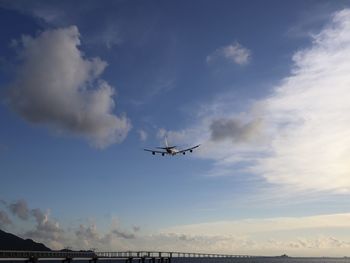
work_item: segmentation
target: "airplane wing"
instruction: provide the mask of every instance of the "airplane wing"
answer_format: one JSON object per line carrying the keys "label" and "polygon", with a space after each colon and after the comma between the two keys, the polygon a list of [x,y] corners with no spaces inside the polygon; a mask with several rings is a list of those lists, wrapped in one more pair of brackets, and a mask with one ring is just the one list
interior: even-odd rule
{"label": "airplane wing", "polygon": [[165,151],[161,151],[149,149],[144,149],[144,151],[148,151],[153,153],[151,154],[160,153],[158,154],[163,154],[163,155],[168,153]]}
{"label": "airplane wing", "polygon": [[178,151],[176,154],[182,153],[185,154],[185,152],[189,151],[192,152],[192,150],[199,147],[200,145],[200,144],[189,148]]}

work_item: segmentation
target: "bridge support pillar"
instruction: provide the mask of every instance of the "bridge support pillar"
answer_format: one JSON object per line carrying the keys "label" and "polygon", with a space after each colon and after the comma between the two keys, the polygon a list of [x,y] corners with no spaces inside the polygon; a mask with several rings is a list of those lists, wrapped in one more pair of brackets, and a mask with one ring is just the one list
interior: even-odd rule
{"label": "bridge support pillar", "polygon": [[38,259],[38,258],[34,256],[30,256],[28,259],[27,261],[26,259],[26,263],[37,263]]}
{"label": "bridge support pillar", "polygon": [[67,257],[61,261],[63,262],[61,263],[66,263],[64,262],[68,263],[71,263],[72,259],[71,257]]}

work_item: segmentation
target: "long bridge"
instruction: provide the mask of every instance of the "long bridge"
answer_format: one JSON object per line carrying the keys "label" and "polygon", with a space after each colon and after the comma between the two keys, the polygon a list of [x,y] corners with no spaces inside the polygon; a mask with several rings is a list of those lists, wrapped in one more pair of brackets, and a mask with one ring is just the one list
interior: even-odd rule
{"label": "long bridge", "polygon": [[99,261],[113,260],[114,261],[119,260],[125,263],[170,263],[174,259],[215,259],[222,258],[220,259],[228,258],[251,258],[255,256],[241,255],[213,254],[203,253],[173,252],[136,251],[112,252],[101,252],[85,251],[81,252],[67,251],[16,251],[8,250],[6,251],[0,250],[0,261],[21,261],[29,263],[35,263],[39,261],[60,261],[63,263],[71,263],[71,261],[84,260],[89,261],[89,263],[96,263]]}

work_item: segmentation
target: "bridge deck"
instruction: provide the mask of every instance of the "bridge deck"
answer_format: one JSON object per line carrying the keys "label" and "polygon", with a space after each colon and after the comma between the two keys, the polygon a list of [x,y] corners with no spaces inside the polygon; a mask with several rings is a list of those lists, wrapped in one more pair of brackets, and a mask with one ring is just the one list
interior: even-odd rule
{"label": "bridge deck", "polygon": [[237,255],[217,254],[199,253],[177,252],[166,252],[144,251],[134,251],[112,252],[94,252],[90,251],[84,252],[51,251],[6,251],[0,250],[0,261],[20,261],[35,262],[39,260],[57,260],[70,262],[72,260],[86,260],[95,262],[98,260],[125,260],[125,262],[131,263],[135,260],[138,260],[143,263],[147,262],[154,263],[158,262],[163,263],[170,263],[172,258],[226,258],[249,257],[253,257],[246,255]]}

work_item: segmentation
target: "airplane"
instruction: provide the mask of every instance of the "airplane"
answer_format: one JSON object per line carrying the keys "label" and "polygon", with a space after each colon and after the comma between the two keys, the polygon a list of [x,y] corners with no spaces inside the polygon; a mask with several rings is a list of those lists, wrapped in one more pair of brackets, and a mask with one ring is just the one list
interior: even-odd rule
{"label": "airplane", "polygon": [[183,149],[182,150],[176,149],[176,146],[169,146],[168,143],[166,136],[165,139],[165,147],[155,147],[158,149],[162,149],[163,151],[148,149],[143,149],[146,151],[152,152],[153,155],[160,153],[162,156],[167,155],[175,156],[177,154],[181,154],[181,152],[184,156],[188,150],[191,154],[193,151],[193,149],[197,148],[201,145],[200,144],[189,148]]}

